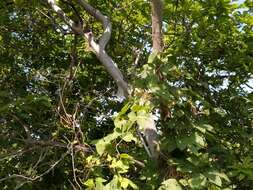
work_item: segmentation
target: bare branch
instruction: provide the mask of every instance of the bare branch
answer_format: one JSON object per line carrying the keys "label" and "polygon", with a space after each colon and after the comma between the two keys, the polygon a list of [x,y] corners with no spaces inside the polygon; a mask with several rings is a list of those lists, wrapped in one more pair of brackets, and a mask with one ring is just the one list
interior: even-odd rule
{"label": "bare branch", "polygon": [[106,51],[99,46],[93,39],[93,38],[89,36],[88,37],[86,33],[85,35],[88,40],[91,47],[99,60],[105,67],[108,73],[109,73],[116,83],[121,96],[128,97],[129,95],[129,87],[127,82],[125,81],[123,76],[121,72],[114,61],[112,59],[106,52]]}
{"label": "bare branch", "polygon": [[30,147],[26,149],[21,149],[14,152],[8,153],[4,155],[3,154],[0,158],[0,161],[2,161],[6,159],[14,158],[20,156],[21,156],[26,153],[29,152],[30,152],[36,149],[35,145],[34,147]]}
{"label": "bare branch", "polygon": [[20,119],[15,115],[13,114],[10,115],[24,128],[24,129],[26,133],[27,137],[27,139],[31,139],[31,134],[28,126]]}
{"label": "bare branch", "polygon": [[72,29],[72,31],[76,33],[77,34],[83,34],[82,26],[81,23],[76,23],[68,17],[60,7],[56,4],[55,0],[46,0],[47,2],[51,7],[65,23],[66,24]]}
{"label": "bare branch", "polygon": [[70,148],[71,150],[70,149],[71,153],[72,167],[73,173],[73,177],[75,182],[79,188],[80,189],[82,189],[80,185],[77,180],[75,169],[75,160],[73,148],[73,144]]}
{"label": "bare branch", "polygon": [[[38,145],[40,147],[48,147],[48,146],[63,148],[68,148],[68,145],[66,144],[55,141],[40,141],[33,140],[29,141],[24,141],[28,144],[34,145]],[[82,151],[86,153],[88,153],[92,151],[92,150],[85,145],[83,144],[77,144],[72,146],[74,147],[73,148],[77,151]]]}
{"label": "bare branch", "polygon": [[106,68],[106,69],[112,77],[116,83],[119,89],[118,89],[121,96],[128,97],[129,95],[129,87],[127,82],[125,81],[123,76],[121,72],[115,63],[109,55],[103,50],[104,51],[99,51],[98,54],[96,54],[98,58],[103,64]]}
{"label": "bare branch", "polygon": [[70,184],[74,190],[78,190],[77,189],[73,183],[72,184],[71,180],[68,179],[68,180]]}
{"label": "bare branch", "polygon": [[35,170],[38,166],[46,157],[48,150],[47,148],[44,152],[44,150],[41,151],[39,158],[32,168]]}
{"label": "bare branch", "polygon": [[133,158],[134,163],[135,163],[139,166],[143,168],[145,168],[145,164],[142,162],[138,160],[134,159]]}
{"label": "bare branch", "polygon": [[75,7],[73,3],[68,0],[67,1],[63,0],[60,0],[70,6],[74,12],[76,16],[79,20],[79,21],[83,26],[83,20],[79,13]]}
{"label": "bare branch", "polygon": [[137,133],[139,137],[140,138],[143,145],[149,157],[151,157],[151,153],[147,143],[144,137],[139,128],[137,128]]}
{"label": "bare branch", "polygon": [[105,47],[109,41],[111,37],[112,28],[111,23],[108,17],[104,15],[98,10],[93,7],[85,1],[83,0],[77,0],[78,3],[92,16],[97,20],[102,23],[104,30],[104,31],[99,41],[99,45],[101,49],[105,49]]}
{"label": "bare branch", "polygon": [[111,25],[110,20],[99,11],[86,2],[82,0],[77,0],[78,2],[89,14],[102,23],[104,30],[104,31],[101,37],[100,36],[99,44],[95,42],[92,33],[88,32],[89,33],[84,33],[81,25],[77,25],[69,18],[66,15],[62,10],[56,3],[55,0],[46,0],[48,3],[52,8],[65,23],[77,34],[83,35],[88,41],[90,46],[96,55],[97,57],[104,66],[116,83],[118,87],[119,91],[122,96],[127,97],[129,96],[129,87],[127,82],[125,81],[123,76],[121,72],[114,61],[112,59],[105,51],[105,47],[109,41],[111,36]]}
{"label": "bare branch", "polygon": [[22,175],[18,174],[14,174],[4,178],[0,179],[0,182],[10,179],[15,178],[20,178],[24,179],[28,181],[35,181],[39,179],[50,172],[51,171],[66,157],[69,153],[69,150],[63,154],[60,159],[56,161],[53,165],[41,174],[35,177],[29,177]]}
{"label": "bare branch", "polygon": [[50,15],[49,11],[47,14],[43,12],[39,9],[37,9],[38,11],[39,12],[44,16],[49,19],[51,20],[52,24],[54,29],[57,30],[57,27],[63,35],[67,34],[69,33],[60,26],[61,25],[56,24],[56,21],[54,17]]}
{"label": "bare branch", "polygon": [[118,68],[116,64],[109,55],[105,52],[105,47],[109,41],[111,36],[112,28],[109,18],[101,13],[101,12],[93,7],[85,1],[83,0],[77,0],[80,5],[92,16],[97,20],[102,23],[104,30],[104,31],[101,37],[100,36],[99,44],[96,43],[93,38],[92,33],[86,33],[85,36],[89,43],[89,44],[100,61],[105,67],[116,83],[119,89],[118,95],[119,94],[123,96],[128,98],[129,94],[129,87],[123,76],[121,72]]}
{"label": "bare branch", "polygon": [[253,87],[251,86],[247,83],[245,83],[246,86],[252,90],[253,90]]}

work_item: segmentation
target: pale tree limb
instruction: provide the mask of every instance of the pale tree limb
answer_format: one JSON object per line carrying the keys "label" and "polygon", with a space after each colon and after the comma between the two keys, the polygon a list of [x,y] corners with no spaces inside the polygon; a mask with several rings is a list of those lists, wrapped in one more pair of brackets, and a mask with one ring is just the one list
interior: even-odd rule
{"label": "pale tree limb", "polygon": [[61,8],[56,4],[55,0],[46,0],[47,2],[51,7],[65,23],[74,32],[85,37],[89,43],[90,46],[95,54],[99,60],[105,67],[108,72],[117,84],[119,91],[122,96],[127,97],[129,96],[129,87],[127,82],[125,81],[123,76],[121,72],[114,61],[112,59],[105,51],[105,47],[109,41],[111,36],[111,24],[109,18],[108,18],[101,13],[101,12],[94,8],[86,2],[82,0],[78,0],[78,3],[92,16],[100,22],[102,23],[104,30],[103,34],[100,38],[99,43],[96,43],[91,32],[85,33],[84,34],[83,29],[81,23],[77,24],[67,16]]}
{"label": "pale tree limb", "polygon": [[69,26],[69,29],[70,27],[72,31],[78,34],[82,34],[83,32],[82,25],[80,23],[76,23],[66,15],[62,9],[56,4],[55,0],[46,0],[47,2],[51,7],[64,22],[65,24]]}
{"label": "pale tree limb", "polygon": [[117,90],[119,90],[118,94],[123,95],[121,96],[128,97],[129,95],[129,91],[130,91],[128,83],[125,81],[123,76],[121,72],[114,61],[112,59],[107,53],[105,50],[105,48],[110,39],[111,35],[112,29],[111,23],[108,17],[104,15],[98,10],[94,8],[84,0],[78,0],[78,3],[92,16],[97,20],[102,23],[104,30],[103,34],[102,35],[99,40],[99,43],[96,43],[93,38],[92,33],[86,33],[85,36],[89,43],[89,44],[93,50],[97,57],[104,66],[116,83],[119,89]]}
{"label": "pale tree limb", "polygon": [[111,37],[112,27],[111,23],[108,17],[104,15],[98,10],[93,7],[85,1],[83,0],[77,0],[78,3],[92,16],[97,20],[102,23],[104,31],[102,35],[99,40],[99,45],[102,50],[104,50]]}

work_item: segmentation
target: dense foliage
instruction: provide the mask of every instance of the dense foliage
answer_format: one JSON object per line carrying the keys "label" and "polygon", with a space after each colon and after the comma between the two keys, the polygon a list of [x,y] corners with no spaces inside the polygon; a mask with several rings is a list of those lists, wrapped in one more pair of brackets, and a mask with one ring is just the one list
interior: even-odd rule
{"label": "dense foliage", "polygon": [[[25,190],[36,189],[94,189],[98,190],[137,189],[169,189],[173,190],[188,189],[251,189],[253,185],[253,97],[252,89],[253,59],[253,1],[247,0],[242,4],[228,0],[164,0],[163,25],[163,35],[164,47],[161,55],[150,54],[152,45],[150,7],[149,1],[140,0],[88,0],[92,5],[110,18],[113,28],[110,42],[106,49],[132,86],[133,92],[129,98],[122,100],[116,96],[117,87],[102,65],[90,49],[88,42],[78,35],[71,32],[45,1],[33,0],[0,1],[0,162],[0,189],[21,189]],[[140,138],[138,127],[144,127],[150,123],[150,117],[155,118],[159,134],[160,148],[161,155],[157,161],[150,159]],[[64,0],[59,0],[58,3],[70,18],[74,20],[79,16],[86,19],[86,27],[92,29],[93,33],[99,35],[102,29],[101,25],[73,1],[73,5]],[[162,118],[161,103],[170,109]]]}

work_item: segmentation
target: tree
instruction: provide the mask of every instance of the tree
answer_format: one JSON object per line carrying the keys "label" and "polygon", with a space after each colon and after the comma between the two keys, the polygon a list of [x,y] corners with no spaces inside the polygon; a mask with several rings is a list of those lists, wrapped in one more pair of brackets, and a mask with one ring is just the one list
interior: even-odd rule
{"label": "tree", "polygon": [[253,38],[252,25],[252,4],[249,0],[240,5],[226,0],[204,1],[180,0],[122,1],[48,0],[42,1],[10,0],[0,3],[1,12],[0,17],[1,29],[0,40],[1,63],[0,72],[0,144],[0,188],[5,189],[224,189],[249,189],[252,185],[252,115],[253,105],[251,81],[252,77],[252,42]]}

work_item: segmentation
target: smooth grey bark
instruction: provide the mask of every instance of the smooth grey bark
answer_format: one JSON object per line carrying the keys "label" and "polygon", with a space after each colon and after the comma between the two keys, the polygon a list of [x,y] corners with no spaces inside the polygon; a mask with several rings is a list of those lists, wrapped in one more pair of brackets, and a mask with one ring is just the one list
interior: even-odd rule
{"label": "smooth grey bark", "polygon": [[110,39],[111,35],[111,24],[109,18],[105,16],[99,11],[86,2],[82,0],[77,1],[89,14],[102,23],[104,30],[103,34],[102,35],[99,40],[99,43],[95,42],[94,38],[92,33],[84,33],[83,31],[83,27],[81,24],[77,24],[72,20],[68,17],[66,15],[62,9],[56,4],[55,0],[46,0],[47,2],[51,7],[58,15],[71,29],[74,32],[85,37],[93,51],[102,64],[103,64],[110,75],[116,83],[118,87],[118,91],[122,93],[119,93],[125,97],[129,97],[129,86],[127,82],[125,81],[123,76],[117,65],[107,53],[106,54],[105,48]]}

